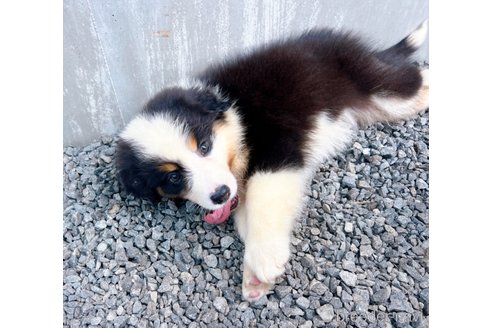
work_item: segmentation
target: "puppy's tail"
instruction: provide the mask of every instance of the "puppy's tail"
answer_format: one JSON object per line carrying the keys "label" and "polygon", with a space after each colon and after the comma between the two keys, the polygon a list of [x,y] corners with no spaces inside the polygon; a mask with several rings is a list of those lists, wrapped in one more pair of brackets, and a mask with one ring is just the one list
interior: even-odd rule
{"label": "puppy's tail", "polygon": [[385,57],[389,55],[392,55],[408,57],[418,49],[424,42],[426,40],[428,27],[428,21],[426,20],[418,26],[417,29],[395,45],[379,53],[381,56]]}

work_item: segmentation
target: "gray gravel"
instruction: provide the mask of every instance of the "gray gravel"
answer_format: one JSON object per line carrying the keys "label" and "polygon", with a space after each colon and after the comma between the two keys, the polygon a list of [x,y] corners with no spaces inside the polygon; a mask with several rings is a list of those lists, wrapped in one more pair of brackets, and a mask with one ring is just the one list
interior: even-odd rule
{"label": "gray gravel", "polygon": [[84,148],[66,147],[64,154],[64,327],[73,327],[381,327],[427,327],[429,310],[428,263],[428,114],[424,113],[414,120],[390,125],[378,124],[359,132],[350,149],[321,166],[312,182],[305,209],[295,228],[291,249],[293,253],[286,269],[286,274],[270,294],[253,305],[242,300],[241,283],[243,246],[234,231],[232,219],[220,226],[207,225],[191,203],[162,202],[156,206],[127,195],[115,180],[114,159],[115,148],[114,138],[107,137]]}

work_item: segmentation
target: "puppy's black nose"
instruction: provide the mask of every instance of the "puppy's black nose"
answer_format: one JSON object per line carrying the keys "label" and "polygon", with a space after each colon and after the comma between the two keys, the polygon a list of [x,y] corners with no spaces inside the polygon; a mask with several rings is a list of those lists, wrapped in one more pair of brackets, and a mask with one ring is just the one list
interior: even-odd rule
{"label": "puppy's black nose", "polygon": [[210,198],[214,204],[220,204],[224,203],[229,199],[230,195],[230,188],[225,185],[224,185],[217,187],[217,189],[211,194]]}

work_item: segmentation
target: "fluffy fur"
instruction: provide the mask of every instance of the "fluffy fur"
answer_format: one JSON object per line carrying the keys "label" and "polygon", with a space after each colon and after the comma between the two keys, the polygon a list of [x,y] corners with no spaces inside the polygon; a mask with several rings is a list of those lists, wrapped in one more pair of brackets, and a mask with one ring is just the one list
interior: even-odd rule
{"label": "fluffy fur", "polygon": [[375,51],[352,34],[323,29],[314,30],[261,47],[250,53],[211,67],[186,86],[167,89],[157,94],[121,133],[117,153],[119,177],[126,189],[133,194],[158,201],[163,197],[177,197],[190,200],[210,211],[204,218],[209,223],[223,223],[234,210],[236,228],[245,245],[243,285],[243,295],[248,301],[256,300],[266,293],[281,274],[289,257],[289,244],[292,228],[302,206],[303,195],[312,175],[320,163],[344,148],[360,124],[406,119],[428,107],[428,74],[411,63],[410,56],[424,41],[426,34],[426,23],[390,49]]}

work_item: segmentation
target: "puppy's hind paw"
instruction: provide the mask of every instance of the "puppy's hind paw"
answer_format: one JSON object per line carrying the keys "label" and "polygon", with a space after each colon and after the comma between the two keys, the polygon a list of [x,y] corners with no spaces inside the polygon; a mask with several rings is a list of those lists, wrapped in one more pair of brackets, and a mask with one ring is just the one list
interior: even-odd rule
{"label": "puppy's hind paw", "polygon": [[422,69],[420,72],[422,77],[422,85],[425,87],[429,87],[429,70],[427,67],[426,69]]}

